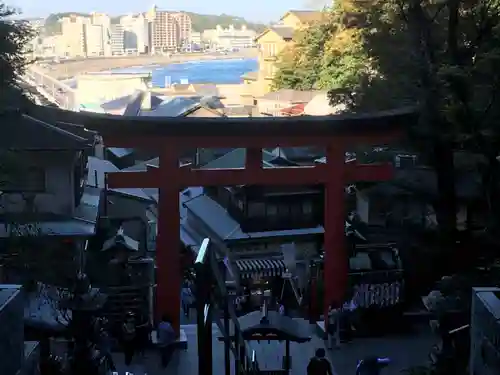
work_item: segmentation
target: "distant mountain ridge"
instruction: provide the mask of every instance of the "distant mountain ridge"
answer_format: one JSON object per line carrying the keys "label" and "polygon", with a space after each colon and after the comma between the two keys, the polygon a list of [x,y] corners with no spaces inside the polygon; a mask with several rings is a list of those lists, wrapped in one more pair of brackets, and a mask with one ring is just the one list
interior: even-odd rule
{"label": "distant mountain ridge", "polygon": [[[250,22],[242,17],[224,14],[218,15],[208,15],[189,12],[186,12],[191,18],[194,31],[199,32],[210,29],[214,29],[218,25],[226,28],[233,24],[236,28],[240,28],[244,24],[248,29],[252,29],[258,32],[264,31],[267,26],[263,24]],[[65,12],[63,13],[55,13],[48,16],[45,21],[45,31],[46,35],[53,35],[61,32],[61,27],[58,21],[62,18],[74,14],[85,17],[89,17],[90,15],[86,13],[72,12]],[[118,23],[121,16],[111,17],[112,23]]]}

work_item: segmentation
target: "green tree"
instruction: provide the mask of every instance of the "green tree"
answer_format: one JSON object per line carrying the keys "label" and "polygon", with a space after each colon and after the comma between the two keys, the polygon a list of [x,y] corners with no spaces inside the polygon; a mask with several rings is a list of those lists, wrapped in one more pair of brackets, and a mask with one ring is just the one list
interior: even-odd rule
{"label": "green tree", "polygon": [[17,84],[18,77],[22,75],[25,68],[30,61],[26,49],[26,45],[35,35],[32,29],[26,22],[18,21],[14,21],[12,17],[16,15],[16,11],[0,1],[0,97],[0,105],[18,105],[20,100],[24,98],[20,89]]}
{"label": "green tree", "polygon": [[[499,149],[498,118],[500,111],[498,104],[500,51],[499,47],[500,28],[498,0],[404,0],[368,1],[342,0],[327,11],[329,15],[324,22],[304,31],[305,35],[299,35],[294,46],[282,58],[281,69],[275,80],[275,87],[329,89],[332,104],[345,103],[351,111],[360,112],[395,108],[411,104],[419,104],[421,113],[420,120],[411,133],[412,142],[419,146],[437,172],[440,198],[434,203],[444,248],[452,248],[455,240],[456,216],[453,151],[459,149],[482,154],[486,162],[481,168],[486,196],[491,208],[492,225],[498,226],[500,210],[497,188],[500,174],[497,158]],[[304,40],[314,45],[306,46]]]}

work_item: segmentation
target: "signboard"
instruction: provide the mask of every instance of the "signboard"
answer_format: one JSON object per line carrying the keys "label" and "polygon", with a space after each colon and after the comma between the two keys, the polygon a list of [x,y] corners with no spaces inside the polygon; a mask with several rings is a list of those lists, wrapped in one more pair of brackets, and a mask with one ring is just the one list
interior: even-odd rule
{"label": "signboard", "polygon": [[362,284],[355,285],[353,295],[357,306],[364,308],[374,305],[382,307],[395,305],[400,302],[402,287],[401,282],[394,282],[390,283]]}

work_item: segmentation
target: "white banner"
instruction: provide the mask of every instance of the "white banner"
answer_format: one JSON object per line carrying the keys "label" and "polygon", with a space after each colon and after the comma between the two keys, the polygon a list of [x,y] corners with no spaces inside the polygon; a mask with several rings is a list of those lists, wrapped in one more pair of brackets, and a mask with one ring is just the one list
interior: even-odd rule
{"label": "white banner", "polygon": [[293,274],[296,269],[297,261],[297,249],[295,243],[290,243],[286,244],[282,244],[281,246],[281,250],[283,255],[284,263],[287,268],[288,272],[292,273]]}

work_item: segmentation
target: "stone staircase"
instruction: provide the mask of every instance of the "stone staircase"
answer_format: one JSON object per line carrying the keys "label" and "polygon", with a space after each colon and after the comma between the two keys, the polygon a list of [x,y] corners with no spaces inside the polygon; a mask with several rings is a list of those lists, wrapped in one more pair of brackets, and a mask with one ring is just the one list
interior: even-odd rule
{"label": "stone staircase", "polygon": [[108,298],[104,307],[104,311],[103,315],[112,323],[120,322],[123,319],[124,315],[127,311],[131,311],[135,312],[146,311],[149,313],[150,310],[148,300],[149,287],[135,286],[124,286],[120,287],[114,287],[102,288],[102,292],[106,294]]}

